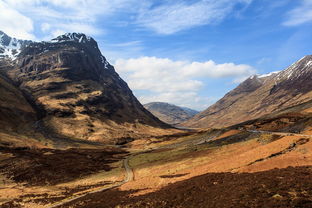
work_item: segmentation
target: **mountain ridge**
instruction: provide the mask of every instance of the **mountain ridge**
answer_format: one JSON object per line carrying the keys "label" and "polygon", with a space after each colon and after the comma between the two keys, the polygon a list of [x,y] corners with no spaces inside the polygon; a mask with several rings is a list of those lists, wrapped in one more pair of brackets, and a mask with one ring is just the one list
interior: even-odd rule
{"label": "mountain ridge", "polygon": [[214,104],[193,118],[183,123],[182,126],[204,128],[216,127],[218,128],[232,125],[252,119],[258,118],[269,113],[305,102],[312,98],[312,85],[308,78],[312,76],[312,55],[307,55],[282,71],[270,74],[266,76],[253,75],[244,81],[235,88],[229,92],[222,98]]}

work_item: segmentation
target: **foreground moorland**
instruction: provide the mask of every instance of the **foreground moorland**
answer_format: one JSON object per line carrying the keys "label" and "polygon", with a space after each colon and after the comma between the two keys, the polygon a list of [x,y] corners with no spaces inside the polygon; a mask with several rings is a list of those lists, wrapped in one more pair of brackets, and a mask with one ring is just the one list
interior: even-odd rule
{"label": "foreground moorland", "polygon": [[[65,150],[61,151],[49,150],[0,150],[6,156],[1,159],[0,165],[13,164],[17,167],[7,166],[2,173],[2,183],[5,187],[0,190],[2,207],[199,207],[227,207],[231,206],[248,207],[312,207],[312,186],[311,182],[312,170],[312,137],[306,132],[297,133],[281,132],[271,132],[258,129],[250,130],[243,126],[224,129],[188,132],[179,135],[139,140],[125,146],[120,150],[112,148],[105,150]],[[29,164],[19,168],[18,163]]]}

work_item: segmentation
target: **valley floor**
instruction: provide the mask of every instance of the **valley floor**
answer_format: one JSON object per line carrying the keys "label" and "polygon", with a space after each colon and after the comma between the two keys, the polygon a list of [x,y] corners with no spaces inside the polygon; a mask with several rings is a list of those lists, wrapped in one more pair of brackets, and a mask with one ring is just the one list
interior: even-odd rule
{"label": "valley floor", "polygon": [[197,131],[163,137],[137,140],[121,149],[112,148],[97,150],[23,150],[1,149],[0,165],[2,174],[1,179],[0,199],[1,207],[312,207],[312,139],[309,132],[295,134],[252,130],[226,129]]}

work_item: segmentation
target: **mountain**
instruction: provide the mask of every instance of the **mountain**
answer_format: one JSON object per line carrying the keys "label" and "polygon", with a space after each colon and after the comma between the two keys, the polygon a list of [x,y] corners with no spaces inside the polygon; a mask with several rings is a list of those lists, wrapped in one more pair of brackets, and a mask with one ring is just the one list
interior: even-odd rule
{"label": "mountain", "polygon": [[181,107],[181,108],[193,117],[194,116],[199,113],[199,111],[185,107]]}
{"label": "mountain", "polygon": [[306,102],[312,99],[312,84],[311,80],[312,74],[312,55],[308,55],[296,62],[286,69],[282,71],[259,76],[257,75],[250,77],[233,90],[228,93],[221,99],[204,111],[198,114],[191,119],[183,123],[183,126],[204,128],[211,127],[220,127],[229,126],[252,119],[255,119],[279,110]]}
{"label": "mountain", "polygon": [[[141,105],[127,85],[119,76],[101,53],[95,40],[90,37],[80,33],[69,33],[62,35],[47,42],[38,42],[18,40],[10,37],[1,32],[0,39],[1,60],[0,65],[2,75],[0,84],[1,90],[6,92],[0,102],[1,112],[7,116],[0,116],[0,124],[13,123],[18,130],[18,124],[27,124],[36,129],[32,130],[51,138],[62,138],[106,142],[112,143],[119,139],[130,138],[135,138],[151,134],[158,129],[168,128],[168,126],[155,117]],[[1,125],[0,130],[3,129],[5,125]],[[10,117],[10,121],[6,117]]]}
{"label": "mountain", "polygon": [[172,104],[161,102],[152,102],[147,104],[143,106],[162,121],[166,123],[171,124],[173,125],[178,124],[191,118],[199,112],[185,107],[180,107]]}
{"label": "mountain", "polygon": [[16,58],[23,48],[33,42],[29,40],[19,40],[15,38],[13,38],[4,33],[5,32],[0,31],[0,58],[8,58],[12,59]]}
{"label": "mountain", "polygon": [[[37,119],[36,111],[27,100],[24,95],[7,77],[0,73],[0,146],[5,145],[11,146],[13,143],[19,146],[25,146],[27,142],[30,145],[33,145],[39,142],[33,139],[38,138],[43,135],[35,132],[33,125]],[[0,61],[0,72],[2,72],[1,66],[5,66],[5,62]]]}

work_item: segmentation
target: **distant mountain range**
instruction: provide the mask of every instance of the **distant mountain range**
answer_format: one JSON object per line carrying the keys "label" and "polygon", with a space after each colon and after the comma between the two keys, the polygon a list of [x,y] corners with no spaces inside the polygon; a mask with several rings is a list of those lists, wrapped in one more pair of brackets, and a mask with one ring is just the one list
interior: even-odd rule
{"label": "distant mountain range", "polygon": [[185,121],[191,118],[199,112],[195,110],[188,108],[184,107],[180,107],[175,105],[163,102],[153,102],[146,104],[143,106],[162,121],[169,124],[175,125]]}
{"label": "distant mountain range", "polygon": [[142,134],[147,135],[156,128],[165,129],[170,126],[162,122],[143,107],[133,94],[126,83],[119,76],[101,53],[95,40],[81,33],[68,33],[46,42],[38,42],[18,40],[0,32],[0,92],[0,133],[7,135],[6,139],[12,136],[11,142],[15,142],[16,134],[18,137],[45,138],[61,139],[68,141],[73,140],[95,141],[113,143],[120,139],[141,137]]}
{"label": "distant mountain range", "polygon": [[197,127],[201,128],[216,127],[223,127],[232,125],[249,120],[258,118],[265,115],[268,115],[274,112],[312,100],[312,84],[311,80],[312,74],[312,55],[308,55],[296,62],[286,69],[282,71],[259,76],[257,75],[250,77],[233,90],[228,93],[221,99],[209,108],[198,114],[191,119],[181,124],[188,127]]}

